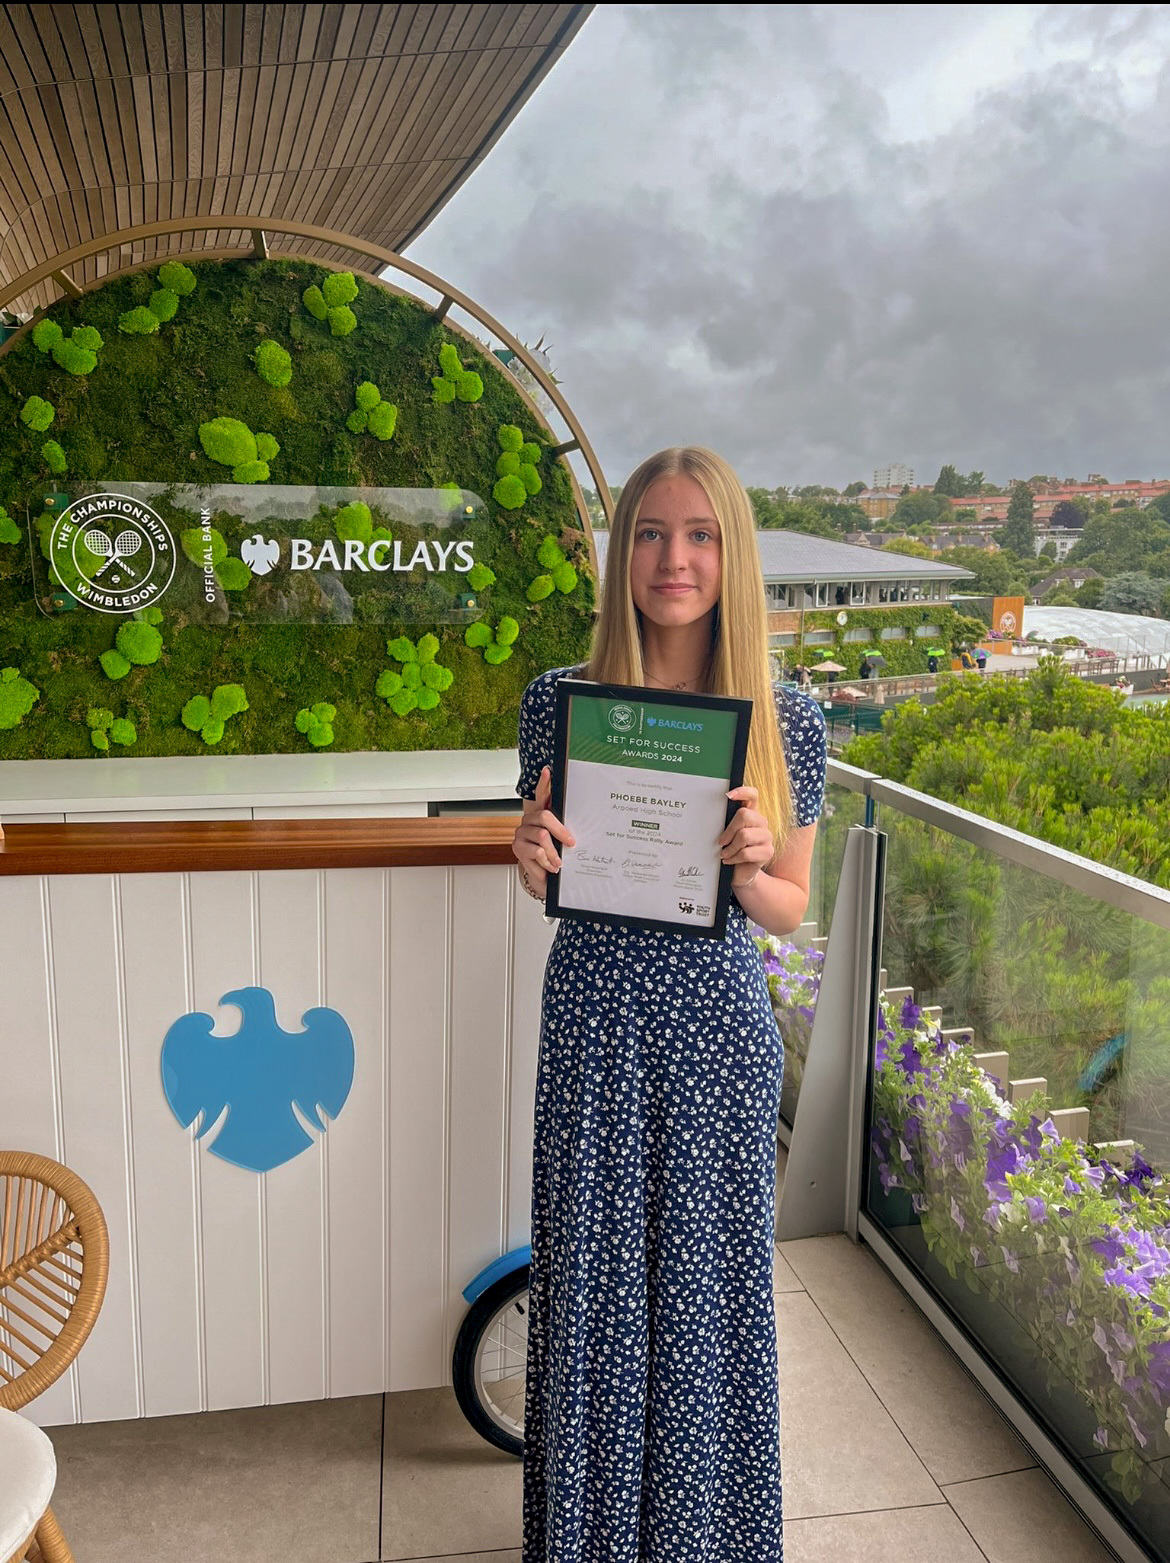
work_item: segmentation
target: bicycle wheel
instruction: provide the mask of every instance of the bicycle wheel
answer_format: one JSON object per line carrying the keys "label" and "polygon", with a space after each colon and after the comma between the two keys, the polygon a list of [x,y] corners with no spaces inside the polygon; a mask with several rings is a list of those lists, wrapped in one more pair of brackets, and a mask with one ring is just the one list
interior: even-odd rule
{"label": "bicycle wheel", "polygon": [[453,1384],[460,1407],[472,1427],[490,1444],[521,1457],[524,1449],[524,1405],[527,1350],[529,1266],[525,1265],[496,1281],[473,1303],[459,1330],[453,1356]]}

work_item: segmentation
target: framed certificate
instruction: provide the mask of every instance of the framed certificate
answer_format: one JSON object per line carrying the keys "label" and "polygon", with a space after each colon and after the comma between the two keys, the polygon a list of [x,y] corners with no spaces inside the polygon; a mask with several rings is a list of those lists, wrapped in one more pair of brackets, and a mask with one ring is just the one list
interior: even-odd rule
{"label": "framed certificate", "polygon": [[731,891],[732,866],[722,864],[717,840],[738,806],[725,795],[743,781],[751,712],[749,700],[562,679],[557,683],[551,807],[577,839],[573,849],[557,844],[563,867],[547,878],[546,913],[613,924],[629,923],[718,939],[724,938]]}

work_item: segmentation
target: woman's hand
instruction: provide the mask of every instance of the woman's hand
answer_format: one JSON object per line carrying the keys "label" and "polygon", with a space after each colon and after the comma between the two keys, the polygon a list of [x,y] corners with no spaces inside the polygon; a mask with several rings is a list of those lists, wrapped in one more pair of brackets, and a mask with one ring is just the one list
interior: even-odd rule
{"label": "woman's hand", "polygon": [[522,820],[514,835],[512,850],[520,865],[521,872],[533,889],[543,896],[548,873],[560,871],[561,859],[554,844],[554,839],[568,846],[575,846],[575,838],[565,825],[550,811],[551,793],[550,769],[546,766],[541,771],[534,800],[524,800]]}
{"label": "woman's hand", "polygon": [[729,791],[728,798],[742,803],[730,823],[718,839],[723,863],[733,864],[732,887],[737,889],[751,884],[775,855],[775,845],[767,820],[758,810],[758,790],[746,785]]}

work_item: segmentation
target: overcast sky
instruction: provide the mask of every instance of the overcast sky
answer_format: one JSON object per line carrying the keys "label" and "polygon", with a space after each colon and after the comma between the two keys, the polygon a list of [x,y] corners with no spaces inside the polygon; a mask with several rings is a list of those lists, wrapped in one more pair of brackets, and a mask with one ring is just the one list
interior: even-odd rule
{"label": "overcast sky", "polygon": [[945,460],[999,482],[1034,473],[1170,476],[1170,6],[1030,5],[600,5],[489,157],[409,253],[450,278],[531,344],[544,332],[565,391],[615,483],[644,455],[668,443],[704,443],[726,454],[748,484],[844,484],[900,460],[931,482]]}

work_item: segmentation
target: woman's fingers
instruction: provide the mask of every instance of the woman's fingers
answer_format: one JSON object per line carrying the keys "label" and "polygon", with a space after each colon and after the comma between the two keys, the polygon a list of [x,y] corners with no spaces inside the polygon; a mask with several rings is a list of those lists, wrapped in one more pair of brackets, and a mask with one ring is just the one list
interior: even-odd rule
{"label": "woman's fingers", "polygon": [[746,828],[767,829],[767,822],[762,815],[748,808],[744,807],[739,810],[717,840],[717,845],[723,846],[730,842],[738,832]]}

